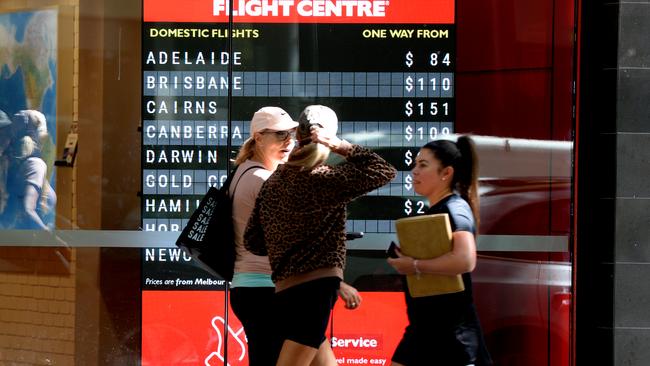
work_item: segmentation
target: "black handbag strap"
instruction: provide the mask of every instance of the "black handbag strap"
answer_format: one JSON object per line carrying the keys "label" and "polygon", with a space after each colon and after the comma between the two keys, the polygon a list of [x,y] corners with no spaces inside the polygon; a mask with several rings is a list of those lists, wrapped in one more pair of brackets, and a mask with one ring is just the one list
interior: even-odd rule
{"label": "black handbag strap", "polygon": [[[249,170],[256,169],[256,168],[263,169],[263,167],[255,165],[255,166],[248,167],[240,176],[235,184],[232,194],[233,195],[229,195],[230,199],[234,199],[236,189],[241,179]],[[231,176],[229,176],[224,184],[223,188],[226,190],[226,194],[229,189],[230,184],[236,173],[239,167],[237,167],[233,172]]]}

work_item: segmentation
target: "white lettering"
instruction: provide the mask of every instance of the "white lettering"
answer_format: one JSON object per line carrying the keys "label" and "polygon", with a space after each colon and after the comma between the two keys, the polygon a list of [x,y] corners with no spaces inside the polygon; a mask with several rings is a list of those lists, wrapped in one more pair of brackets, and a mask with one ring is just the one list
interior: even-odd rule
{"label": "white lettering", "polygon": [[331,343],[333,348],[338,347],[342,347],[349,348],[347,347],[360,348],[369,348],[374,349],[378,348],[379,343],[377,339],[373,338],[358,337],[356,338],[349,338],[331,337]]}
{"label": "white lettering", "polygon": [[[156,55],[153,51],[149,51],[146,56],[145,65],[164,65],[168,64],[175,65],[226,65],[232,60],[233,65],[241,65],[242,59],[242,52],[238,51],[232,52],[232,58],[229,52],[223,52],[211,51],[207,52],[201,51],[194,52],[182,51],[174,51],[170,52],[164,51],[159,51]],[[151,29],[156,32],[155,35],[164,37],[173,36],[178,29],[167,29],[157,30]],[[202,30],[205,35],[210,31]]]}
{"label": "white lettering", "polygon": [[[390,4],[390,0],[301,0],[297,2],[293,0],[238,0],[233,3],[232,15],[236,17],[240,16],[257,17],[284,16],[282,17],[292,16],[292,10],[295,8],[296,13],[300,16],[307,17],[338,17],[342,16],[351,17],[385,17],[387,8]],[[231,14],[230,4],[228,0],[213,0],[213,15],[218,16]]]}

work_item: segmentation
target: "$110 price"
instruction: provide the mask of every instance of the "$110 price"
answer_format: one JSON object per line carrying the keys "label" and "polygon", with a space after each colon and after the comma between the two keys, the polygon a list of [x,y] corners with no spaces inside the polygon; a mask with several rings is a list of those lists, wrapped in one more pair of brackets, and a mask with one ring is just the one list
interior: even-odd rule
{"label": "$110 price", "polygon": [[420,91],[424,91],[428,89],[430,84],[431,91],[435,92],[437,87],[441,86],[441,90],[445,91],[449,91],[451,88],[451,79],[447,77],[441,78],[441,85],[436,84],[438,83],[437,78],[433,77],[427,81],[424,77],[416,78],[411,77],[413,76],[408,76],[405,80],[405,91],[410,92],[415,89]]}

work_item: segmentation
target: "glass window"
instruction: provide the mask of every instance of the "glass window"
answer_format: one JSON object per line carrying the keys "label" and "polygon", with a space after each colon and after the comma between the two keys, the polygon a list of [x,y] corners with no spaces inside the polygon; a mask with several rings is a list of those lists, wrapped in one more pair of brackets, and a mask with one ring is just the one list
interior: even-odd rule
{"label": "glass window", "polygon": [[156,0],[48,0],[38,7],[15,2],[0,4],[0,151],[0,358],[5,363],[98,364],[223,364],[225,356],[231,365],[247,365],[246,338],[241,324],[230,308],[224,280],[207,272],[173,243],[208,188],[222,186],[244,141],[249,137],[252,113],[264,106],[280,106],[295,120],[307,104],[332,106],[339,118],[339,137],[374,150],[397,168],[397,178],[349,204],[346,230],[350,233],[345,281],[360,291],[364,303],[357,310],[346,310],[340,300],[334,307],[329,334],[339,364],[388,363],[407,323],[401,277],[386,263],[385,250],[396,237],[395,220],[424,213],[430,203],[413,191],[412,163],[421,146],[429,141],[473,134],[480,161],[480,221],[477,266],[473,273],[474,298],[488,348],[497,365],[569,365],[571,285],[570,241],[572,192],[574,49],[574,1],[470,1],[298,0],[294,1]]}

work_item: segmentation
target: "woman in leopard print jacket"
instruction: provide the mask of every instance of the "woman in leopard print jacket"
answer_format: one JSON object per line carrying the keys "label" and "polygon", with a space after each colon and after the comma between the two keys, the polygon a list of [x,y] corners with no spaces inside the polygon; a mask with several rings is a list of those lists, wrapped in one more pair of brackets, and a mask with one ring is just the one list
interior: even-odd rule
{"label": "woman in leopard print jacket", "polygon": [[[245,247],[255,255],[269,255],[272,271],[272,278],[275,284],[284,341],[277,365],[308,365],[313,364],[336,365],[335,358],[325,334],[331,310],[336,300],[336,292],[342,279],[346,253],[345,236],[346,205],[354,199],[390,182],[396,175],[395,169],[378,155],[367,149],[340,139],[336,135],[338,121],[335,113],[325,106],[308,106],[300,116],[297,137],[301,143],[291,154],[287,163],[279,167],[262,186],[245,234]],[[345,162],[335,166],[323,165],[331,150],[345,158]]]}

